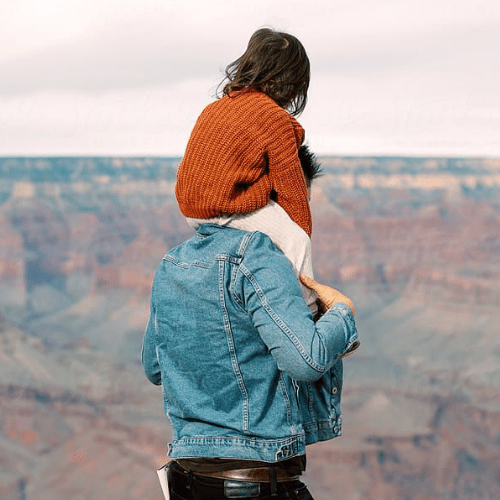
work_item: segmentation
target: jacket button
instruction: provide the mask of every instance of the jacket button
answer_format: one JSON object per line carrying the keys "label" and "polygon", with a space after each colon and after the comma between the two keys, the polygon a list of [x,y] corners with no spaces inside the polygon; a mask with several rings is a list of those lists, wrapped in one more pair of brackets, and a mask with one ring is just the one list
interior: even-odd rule
{"label": "jacket button", "polygon": [[331,393],[335,395],[336,393],[337,395],[338,389],[337,387],[334,387],[331,392],[333,392]]}

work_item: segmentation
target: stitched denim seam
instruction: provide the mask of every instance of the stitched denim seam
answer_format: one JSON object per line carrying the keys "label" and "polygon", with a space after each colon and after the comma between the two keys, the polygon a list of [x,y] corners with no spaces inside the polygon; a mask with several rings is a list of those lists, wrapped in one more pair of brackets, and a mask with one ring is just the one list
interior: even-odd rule
{"label": "stitched denim seam", "polygon": [[286,389],[286,385],[283,378],[283,374],[280,372],[279,380],[279,384],[281,388],[285,402],[285,403],[287,410],[287,420],[292,429],[292,430],[295,434],[296,431],[294,424],[293,426],[292,417],[291,403],[288,392]]}
{"label": "stitched denim seam", "polygon": [[163,258],[163,260],[169,261],[171,263],[175,265],[184,269],[188,269],[191,267],[199,267],[208,269],[212,266],[210,265],[212,264],[204,262],[196,260],[195,260],[189,263],[180,261],[174,257],[168,254],[166,254]]}
{"label": "stitched denim seam", "polygon": [[271,307],[264,292],[251,272],[241,263],[240,268],[241,272],[245,275],[253,287],[259,298],[262,306],[266,311],[275,323],[294,345],[297,350],[307,364],[312,368],[320,373],[324,373],[327,367],[318,363],[313,360],[306,351],[305,347],[293,333],[276,312]]}
{"label": "stitched denim seam", "polygon": [[224,327],[225,332],[231,359],[232,368],[237,380],[239,388],[243,398],[242,404],[243,418],[243,432],[249,433],[249,394],[244,382],[243,376],[241,372],[237,358],[234,339],[227,307],[225,300],[224,287],[225,264],[224,260],[219,260],[219,298],[222,311]]}

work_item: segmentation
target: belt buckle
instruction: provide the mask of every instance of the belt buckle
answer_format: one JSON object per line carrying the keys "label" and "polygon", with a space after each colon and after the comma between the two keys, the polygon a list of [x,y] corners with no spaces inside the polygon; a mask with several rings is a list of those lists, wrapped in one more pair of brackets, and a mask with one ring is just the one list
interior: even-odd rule
{"label": "belt buckle", "polygon": [[224,494],[226,498],[254,498],[259,497],[260,493],[260,483],[240,481],[228,480],[224,480]]}

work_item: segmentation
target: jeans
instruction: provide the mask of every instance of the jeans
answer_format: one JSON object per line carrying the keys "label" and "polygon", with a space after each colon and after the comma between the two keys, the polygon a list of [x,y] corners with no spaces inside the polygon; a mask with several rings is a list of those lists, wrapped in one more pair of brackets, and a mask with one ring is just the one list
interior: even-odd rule
{"label": "jeans", "polygon": [[274,492],[273,485],[267,482],[259,483],[228,480],[201,476],[185,470],[176,463],[172,463],[168,470],[168,477],[170,500],[221,500],[231,498],[243,500],[257,498],[263,500],[314,500],[305,484],[298,480],[276,483]]}

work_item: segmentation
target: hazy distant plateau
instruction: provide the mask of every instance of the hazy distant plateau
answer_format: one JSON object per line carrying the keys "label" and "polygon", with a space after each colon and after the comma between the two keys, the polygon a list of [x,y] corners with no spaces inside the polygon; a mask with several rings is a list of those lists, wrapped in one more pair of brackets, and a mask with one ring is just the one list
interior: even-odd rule
{"label": "hazy distant plateau", "polygon": [[[307,480],[317,500],[331,500],[333,494],[352,499],[500,499],[500,159],[475,158],[410,158],[322,157],[323,176],[316,180],[312,192],[314,269],[318,280],[340,288],[355,301],[362,348],[345,361],[344,437],[310,448]],[[148,301],[153,273],[165,250],[193,234],[175,204],[174,189],[178,158],[0,158],[0,463],[0,499],[160,498],[154,469],[163,459],[169,429],[162,414],[160,392],[145,381],[139,363],[139,350],[148,312]],[[120,482],[126,467],[127,481]]]}

